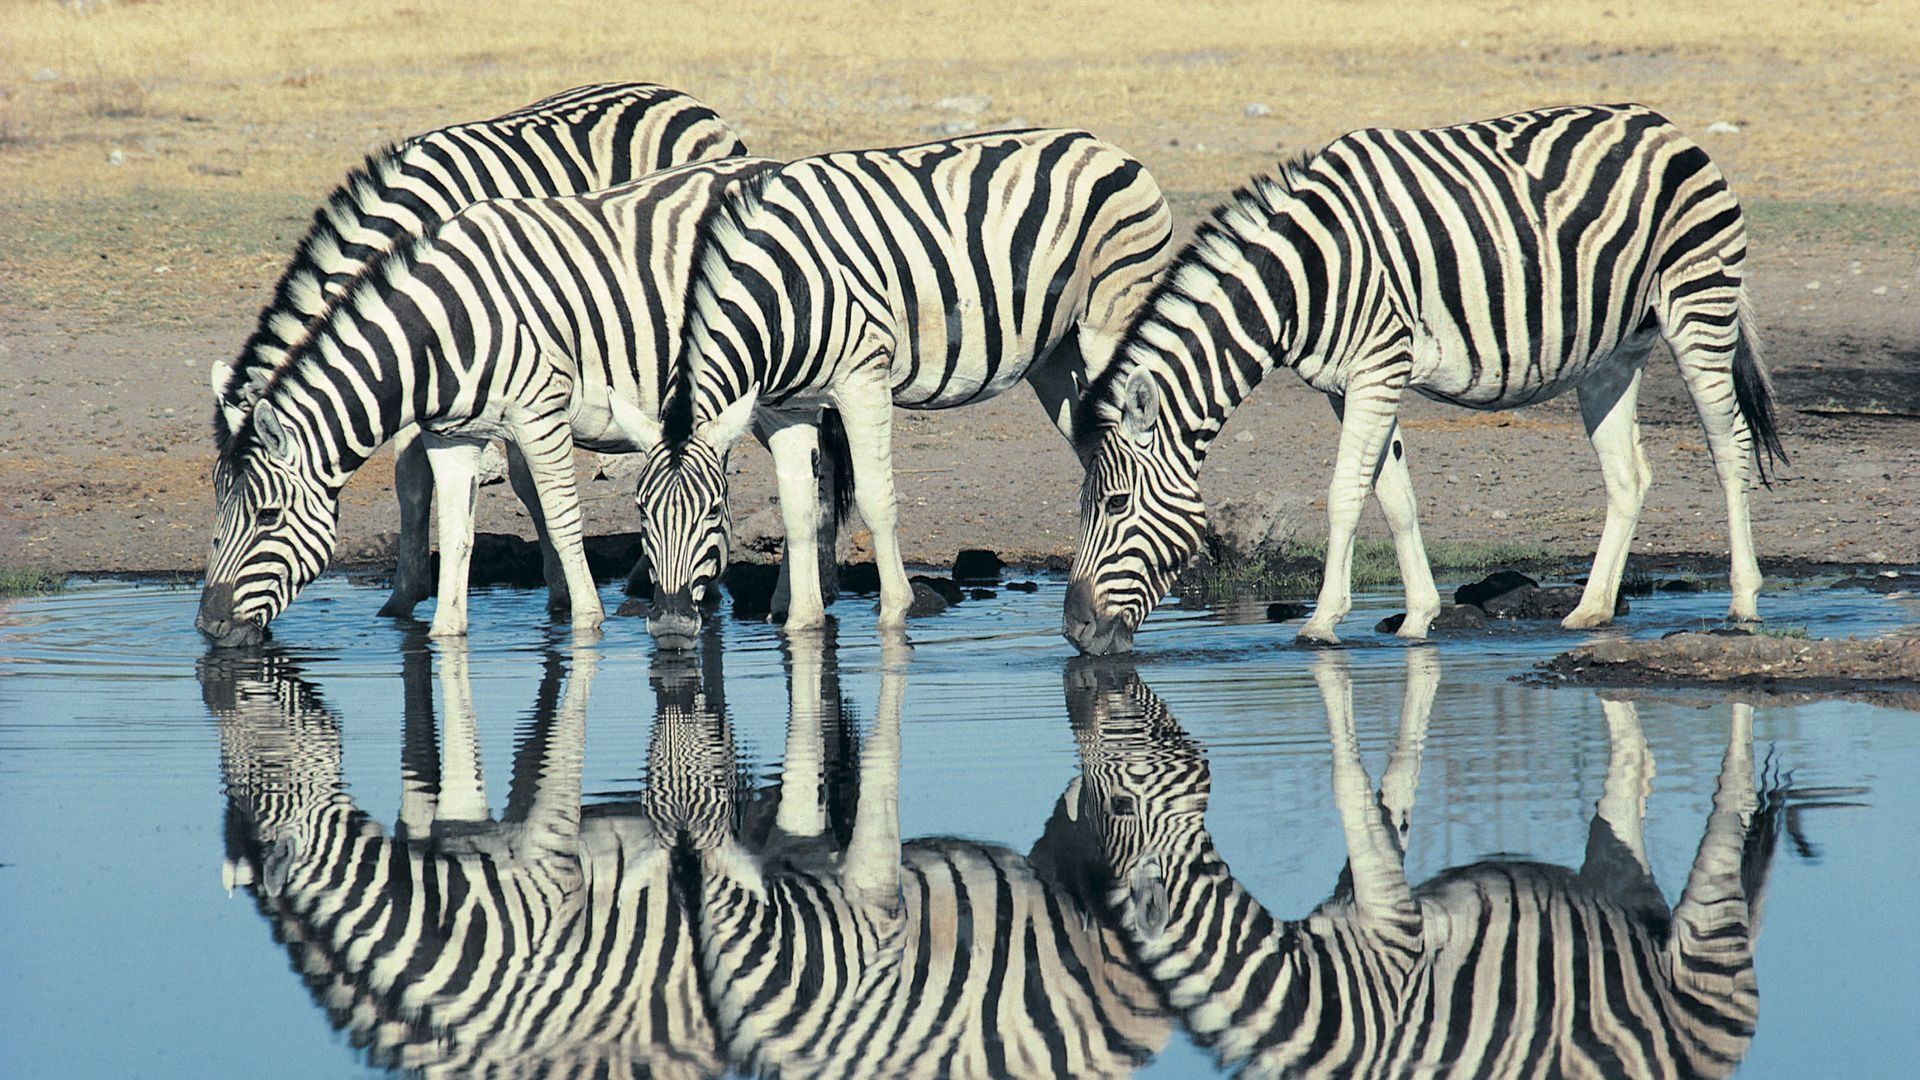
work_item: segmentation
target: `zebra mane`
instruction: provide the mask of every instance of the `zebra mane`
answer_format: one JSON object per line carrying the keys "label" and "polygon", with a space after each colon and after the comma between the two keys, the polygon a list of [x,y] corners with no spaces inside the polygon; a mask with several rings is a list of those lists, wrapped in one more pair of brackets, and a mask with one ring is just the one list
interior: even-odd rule
{"label": "zebra mane", "polygon": [[1089,385],[1082,398],[1074,427],[1076,450],[1083,455],[1091,451],[1100,431],[1119,422],[1122,390],[1136,365],[1155,356],[1155,350],[1143,340],[1148,327],[1167,324],[1166,313],[1173,308],[1198,304],[1200,293],[1217,281],[1222,269],[1239,260],[1255,234],[1272,230],[1274,219],[1291,206],[1297,187],[1309,179],[1309,165],[1319,152],[1310,150],[1281,162],[1272,172],[1254,177],[1212,210],[1168,266],[1136,312],[1115,350],[1113,362]]}
{"label": "zebra mane", "polygon": [[750,222],[764,206],[764,195],[777,169],[768,168],[732,182],[728,189],[706,209],[695,230],[698,245],[682,300],[684,318],[677,357],[669,367],[661,399],[662,437],[670,447],[682,446],[692,435],[694,420],[695,359],[690,348],[701,299],[711,299],[732,276],[730,254],[745,240]]}
{"label": "zebra mane", "polygon": [[[272,299],[261,311],[255,328],[226,372],[212,416],[217,447],[222,451],[237,432],[229,430],[224,419],[226,407],[244,407],[257,397],[248,390],[272,379],[290,356],[290,346],[305,337],[309,328],[334,306],[325,289],[329,264],[346,260],[346,231],[390,227],[393,220],[377,213],[362,217],[361,210],[388,202],[404,202],[421,215],[423,232],[430,231],[437,219],[426,205],[400,197],[401,156],[425,136],[391,143],[372,153],[348,173],[313,216],[308,229],[275,286]],[[365,275],[379,259],[378,255],[362,265],[356,276]],[[257,380],[249,376],[250,369],[265,369],[266,377]]]}
{"label": "zebra mane", "polygon": [[[303,370],[319,363],[315,356],[315,344],[344,320],[346,310],[378,300],[385,292],[410,275],[424,253],[438,244],[438,226],[419,236],[414,236],[370,261],[348,286],[330,298],[324,308],[302,327],[299,334],[289,339],[283,360],[250,401],[251,405],[274,398],[281,387],[297,380]],[[218,461],[230,461],[245,455],[255,443],[253,418],[250,413],[231,433],[225,433],[221,417],[215,419]]]}

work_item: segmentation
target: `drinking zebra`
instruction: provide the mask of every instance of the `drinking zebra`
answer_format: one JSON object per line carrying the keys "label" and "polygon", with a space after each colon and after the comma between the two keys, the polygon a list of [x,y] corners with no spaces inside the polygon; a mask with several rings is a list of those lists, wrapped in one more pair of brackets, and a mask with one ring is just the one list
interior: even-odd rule
{"label": "drinking zebra", "polygon": [[440,647],[441,751],[436,752],[430,654],[419,639],[407,651],[406,757],[400,822],[389,836],[354,803],[341,779],[341,723],[291,664],[279,657],[210,656],[199,669],[207,706],[219,724],[228,818],[226,881],[247,888],[315,999],[375,1065],[433,1076],[512,1075],[719,1076],[722,1066],[698,977],[687,905],[670,871],[669,844],[639,811],[616,803],[582,809],[580,781],[586,712],[597,661],[589,650],[547,657],[531,727],[519,746],[506,814],[497,822],[488,813],[462,645]]}
{"label": "drinking zebra", "polygon": [[[776,456],[786,441],[812,441],[814,420],[825,404],[839,409],[851,452],[855,502],[874,539],[882,626],[901,626],[911,597],[895,533],[896,511],[891,462],[891,408],[942,409],[985,400],[1025,380],[1064,435],[1074,433],[1073,406],[1086,379],[1100,370],[1167,253],[1169,215],[1159,188],[1138,161],[1082,131],[1024,131],[987,134],[899,149],[836,153],[794,162],[737,188],[703,231],[675,385],[666,396],[664,440],[647,459],[635,494],[645,520],[642,541],[657,587],[648,626],[661,644],[684,645],[699,626],[697,603],[718,576],[728,556],[726,453],[752,420],[767,426]],[[776,464],[792,571],[787,630],[818,629],[825,617],[811,543],[817,501],[805,496],[810,476]]]}
{"label": "drinking zebra", "polygon": [[[321,315],[376,259],[474,202],[491,198],[585,194],[677,165],[743,155],[746,149],[731,128],[706,105],[677,90],[646,83],[614,83],[576,87],[493,119],[455,125],[420,134],[378,151],[348,175],[317,212],[238,357],[212,364],[216,445],[222,452],[248,420],[253,405]],[[395,490],[401,507],[397,565],[392,594],[382,613],[405,616],[429,593],[428,516],[431,504],[430,473],[415,427],[396,433]],[[538,500],[516,448],[508,446],[509,475],[522,502],[539,518]],[[540,536],[549,586],[562,585],[551,546]]]}
{"label": "drinking zebra", "polygon": [[[1117,1076],[1129,1074],[1164,1044],[1170,1024],[1157,999],[1124,958],[1120,941],[1055,877],[1041,851],[1031,861],[995,845],[945,838],[902,841],[899,827],[900,712],[905,690],[905,644],[896,634],[884,638],[878,709],[850,770],[858,791],[844,845],[834,837],[832,764],[822,745],[825,724],[844,719],[829,632],[790,639],[790,722],[773,820],[726,824],[739,773],[695,752],[682,754],[683,775],[650,774],[650,786],[682,803],[701,969],[729,1069],[757,1076]],[[660,723],[694,722],[692,734],[655,736],[655,744],[691,748],[717,745],[712,729],[727,722],[717,709],[702,717],[663,709]]]}
{"label": "drinking zebra", "polygon": [[1755,792],[1750,707],[1736,704],[1706,827],[1679,902],[1669,909],[1648,868],[1641,830],[1653,764],[1632,703],[1604,701],[1612,753],[1581,870],[1503,858],[1450,869],[1415,889],[1406,879],[1402,855],[1438,669],[1425,650],[1410,652],[1399,738],[1380,789],[1372,789],[1357,748],[1346,659],[1323,656],[1314,669],[1330,727],[1333,791],[1349,859],[1334,896],[1302,920],[1278,920],[1239,884],[1205,828],[1211,774],[1202,751],[1135,675],[1097,668],[1069,674],[1067,693],[1084,775],[1067,797],[1105,847],[1112,912],[1149,976],[1221,1065],[1249,1075],[1726,1076],[1747,1051],[1759,1007],[1752,954],[1759,899],[1783,806],[1781,791]]}
{"label": "drinking zebra", "polygon": [[439,636],[463,634],[479,457],[489,439],[502,436],[518,448],[538,496],[531,505],[536,525],[552,544],[576,629],[598,627],[603,612],[584,556],[573,447],[632,453],[651,444],[662,381],[682,315],[680,300],[693,258],[691,234],[704,211],[727,186],[773,166],[765,160],[736,158],[680,167],[590,195],[539,199],[497,199],[471,205],[388,255],[358,280],[295,345],[225,446],[215,467],[217,526],[197,625],[218,644],[260,641],[267,625],[324,568],[336,540],[339,494],[347,479],[388,439],[417,424],[433,470],[441,549],[438,601],[430,631]]}
{"label": "drinking zebra", "polygon": [[1659,339],[1669,342],[1702,423],[1728,507],[1733,620],[1755,620],[1759,584],[1745,494],[1747,457],[1784,460],[1743,281],[1746,240],[1740,209],[1709,157],[1661,116],[1638,105],[1556,108],[1435,130],[1360,130],[1245,187],[1220,208],[1168,271],[1099,383],[1087,390],[1081,449],[1088,465],[1063,632],[1085,653],[1121,651],[1198,545],[1206,519],[1196,480],[1208,447],[1239,404],[1275,366],[1289,366],[1330,399],[1343,427],[1328,497],[1329,532],[1323,589],[1300,638],[1331,643],[1348,609],[1353,530],[1370,489],[1378,495],[1395,544],[1409,608],[1400,635],[1423,637],[1440,604],[1421,540],[1396,412],[1406,389],[1479,410],[1521,407],[1573,388],[1608,491],[1608,511],[1585,594],[1564,625],[1583,629],[1608,622],[1650,473],[1640,442],[1635,408],[1646,357]]}

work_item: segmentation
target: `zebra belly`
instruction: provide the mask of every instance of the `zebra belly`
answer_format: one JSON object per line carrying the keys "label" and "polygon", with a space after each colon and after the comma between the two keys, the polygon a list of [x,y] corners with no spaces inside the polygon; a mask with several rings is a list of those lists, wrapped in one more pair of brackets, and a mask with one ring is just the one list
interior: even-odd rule
{"label": "zebra belly", "polygon": [[1621,343],[1611,340],[1589,355],[1573,356],[1564,349],[1543,354],[1537,350],[1521,354],[1479,351],[1456,332],[1436,333],[1422,325],[1413,335],[1410,387],[1430,398],[1477,409],[1494,410],[1521,407],[1549,399],[1576,386],[1614,354]]}

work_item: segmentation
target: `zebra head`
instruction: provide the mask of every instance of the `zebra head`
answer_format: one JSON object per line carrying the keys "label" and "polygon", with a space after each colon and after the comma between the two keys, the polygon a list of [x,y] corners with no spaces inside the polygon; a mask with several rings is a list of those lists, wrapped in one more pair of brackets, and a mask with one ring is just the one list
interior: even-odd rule
{"label": "zebra head", "polygon": [[313,452],[300,426],[288,423],[270,402],[262,401],[254,406],[249,424],[240,431],[215,466],[216,523],[196,626],[216,646],[256,645],[265,638],[267,624],[326,567],[338,535],[338,496],[314,468]]}
{"label": "zebra head", "polygon": [[1131,651],[1134,631],[1173,584],[1174,578],[1199,547],[1206,518],[1197,483],[1197,469],[1164,413],[1160,386],[1145,369],[1136,367],[1124,384],[1118,422],[1102,419],[1094,430],[1092,446],[1086,453],[1077,544],[1063,618],[1063,633],[1083,654],[1098,655]]}
{"label": "zebra head", "polygon": [[685,649],[692,648],[701,624],[699,604],[716,586],[729,558],[731,529],[726,470],[729,449],[748,428],[756,398],[750,393],[695,428],[683,442],[662,442],[649,450],[634,493],[642,519],[642,550],[655,582],[648,627],[659,648]]}
{"label": "zebra head", "polygon": [[1120,926],[1148,941],[1158,939],[1173,920],[1187,890],[1188,871],[1211,846],[1203,824],[1210,793],[1210,772],[1202,748],[1191,740],[1154,692],[1130,668],[1094,661],[1075,661],[1064,676],[1067,703],[1083,770],[1064,796],[1066,814],[1088,824],[1100,848],[1108,873],[1108,902]]}

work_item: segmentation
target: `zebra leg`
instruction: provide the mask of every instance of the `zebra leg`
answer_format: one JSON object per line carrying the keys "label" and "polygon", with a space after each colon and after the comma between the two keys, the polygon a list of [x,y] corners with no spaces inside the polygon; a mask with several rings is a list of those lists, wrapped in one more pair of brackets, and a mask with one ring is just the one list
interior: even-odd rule
{"label": "zebra leg", "polygon": [[[1407,611],[1396,636],[1415,640],[1424,639],[1432,620],[1440,613],[1441,599],[1433,578],[1420,532],[1416,502],[1405,460],[1404,440],[1395,421],[1381,465],[1375,476],[1374,491],[1389,527],[1404,588]],[[1336,415],[1342,412],[1341,398],[1334,399]]]}
{"label": "zebra leg", "polygon": [[395,435],[394,488],[399,507],[399,534],[397,542],[397,563],[390,596],[378,613],[384,616],[408,618],[419,602],[427,597],[430,577],[429,527],[432,505],[433,477],[418,426],[409,425]]}
{"label": "zebra leg", "polygon": [[1644,842],[1644,818],[1654,772],[1654,763],[1633,702],[1600,699],[1609,729],[1610,756],[1602,793],[1596,807],[1596,816],[1633,857],[1643,873],[1650,873]]}
{"label": "zebra leg", "polygon": [[1733,703],[1729,737],[1705,830],[1680,898],[1674,908],[1667,948],[1672,959],[1675,982],[1686,991],[1698,1015],[1710,1007],[1713,1016],[1702,1015],[1696,1026],[1701,1048],[1725,1060],[1728,1072],[1743,1053],[1757,1017],[1757,986],[1752,962],[1755,918],[1752,900],[1743,881],[1743,861],[1750,823],[1758,807],[1752,757],[1752,706]]}
{"label": "zebra leg", "polygon": [[1607,513],[1595,559],[1580,602],[1561,624],[1568,629],[1585,629],[1605,625],[1612,620],[1620,583],[1632,539],[1652,475],[1642,448],[1637,417],[1637,398],[1651,338],[1638,336],[1623,344],[1613,357],[1578,386],[1577,394],[1587,434],[1599,460],[1607,497]]}
{"label": "zebra leg", "polygon": [[557,615],[568,611],[570,606],[566,580],[549,535],[537,488],[523,456],[515,444],[509,441],[506,446],[509,481],[516,495],[527,510],[534,526],[542,558],[543,577],[549,593],[547,606],[549,615]]}
{"label": "zebra leg", "polygon": [[1327,718],[1331,748],[1333,793],[1345,838],[1354,904],[1363,918],[1390,926],[1410,918],[1417,934],[1419,913],[1406,878],[1398,838],[1385,824],[1359,752],[1354,723],[1350,672],[1346,655],[1335,653],[1316,658],[1312,673],[1321,694]]}
{"label": "zebra leg", "polygon": [[878,624],[882,629],[903,627],[913,594],[904,569],[897,533],[897,503],[891,467],[891,423],[893,407],[886,362],[876,362],[869,372],[858,373],[836,387],[836,399],[842,415],[853,465],[855,503],[872,536],[881,589]]}
{"label": "zebra leg", "polygon": [[1075,419],[1079,398],[1087,382],[1087,376],[1081,339],[1087,330],[1077,327],[1029,368],[1025,378],[1035,394],[1048,418],[1072,445],[1075,437]]}
{"label": "zebra leg", "polygon": [[1351,561],[1357,524],[1395,425],[1395,416],[1410,361],[1403,355],[1369,373],[1374,379],[1363,385],[1351,387],[1341,408],[1342,433],[1328,496],[1329,530],[1322,588],[1313,615],[1297,634],[1297,640],[1309,643],[1338,644],[1335,628],[1350,610]]}
{"label": "zebra leg", "polygon": [[1702,300],[1684,311],[1664,313],[1661,320],[1701,422],[1726,503],[1730,546],[1730,621],[1758,622],[1757,597],[1762,581],[1754,549],[1747,497],[1748,463],[1753,453],[1754,432],[1740,413],[1732,369],[1736,362],[1738,337],[1743,331],[1737,291],[1723,290],[1732,296],[1723,305]]}
{"label": "zebra leg", "polygon": [[803,838],[820,837],[826,830],[823,724],[827,703],[823,695],[824,638],[816,634],[789,642],[789,721],[782,761],[779,805],[776,812],[776,826],[786,837]]}
{"label": "zebra leg", "polygon": [[465,642],[455,641],[443,644],[438,656],[442,723],[440,789],[434,812],[435,822],[485,822],[489,817],[484,777],[468,671],[468,654]]}
{"label": "zebra leg", "polygon": [[899,818],[900,718],[905,689],[907,649],[903,634],[883,634],[880,693],[872,731],[863,746],[860,760],[858,802],[851,836],[841,861],[841,876],[851,895],[874,908],[890,914],[901,912],[901,840]]}
{"label": "zebra leg", "polygon": [[819,538],[819,490],[815,464],[820,450],[819,428],[809,421],[782,419],[766,440],[774,458],[780,507],[786,537],[781,577],[789,583],[785,625],[786,632],[816,630],[826,624],[818,546]]}
{"label": "zebra leg", "polygon": [[1395,744],[1378,789],[1379,805],[1396,832],[1403,854],[1410,832],[1410,821],[1421,768],[1424,742],[1440,676],[1440,666],[1437,654],[1431,647],[1405,649],[1406,682],[1401,703],[1400,722]]}
{"label": "zebra leg", "polygon": [[565,578],[574,631],[591,631],[603,624],[604,612],[584,554],[582,517],[573,458],[574,445],[564,406],[552,409],[538,409],[513,421],[509,441],[518,443],[533,482],[549,536]]}
{"label": "zebra leg", "polygon": [[473,513],[477,497],[479,461],[487,441],[481,439],[441,436],[428,432],[422,438],[432,474],[438,518],[440,556],[438,596],[429,632],[434,637],[458,637],[467,633],[467,590],[474,529]]}

